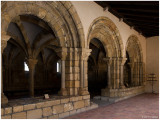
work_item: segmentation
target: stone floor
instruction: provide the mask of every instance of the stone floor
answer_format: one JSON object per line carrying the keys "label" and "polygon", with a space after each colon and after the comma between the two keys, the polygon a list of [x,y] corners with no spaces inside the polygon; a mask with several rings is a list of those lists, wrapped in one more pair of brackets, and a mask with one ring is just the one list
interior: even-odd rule
{"label": "stone floor", "polygon": [[158,119],[159,117],[159,98],[158,94],[143,94],[136,96],[113,104],[109,104],[104,106],[100,106],[99,108],[92,110],[68,117],[66,118],[69,119]]}

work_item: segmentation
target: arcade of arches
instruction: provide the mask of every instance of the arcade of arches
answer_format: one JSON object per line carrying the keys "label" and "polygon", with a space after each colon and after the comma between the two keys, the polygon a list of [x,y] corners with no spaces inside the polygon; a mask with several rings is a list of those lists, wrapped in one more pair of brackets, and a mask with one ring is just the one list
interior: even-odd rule
{"label": "arcade of arches", "polygon": [[[114,98],[120,97],[133,96],[144,92],[145,75],[145,67],[142,49],[138,36],[131,34],[125,44],[118,29],[111,19],[104,17],[99,17],[93,20],[89,27],[87,36],[84,32],[83,25],[75,8],[71,2],[37,2],[2,2],[2,13],[1,18],[2,22],[1,43],[2,70],[1,85],[1,96],[3,111],[5,111],[1,116],[7,116],[6,107],[10,106],[8,110],[10,118],[62,118],[65,116],[74,114],[78,111],[85,111],[96,107],[96,104],[90,102],[90,98],[97,96],[100,96]],[[23,100],[25,99],[30,100],[35,100],[35,103],[20,103],[11,107],[11,103],[13,100]],[[49,94],[50,98],[49,101],[41,98],[45,94]],[[39,97],[41,101],[36,101]]]}

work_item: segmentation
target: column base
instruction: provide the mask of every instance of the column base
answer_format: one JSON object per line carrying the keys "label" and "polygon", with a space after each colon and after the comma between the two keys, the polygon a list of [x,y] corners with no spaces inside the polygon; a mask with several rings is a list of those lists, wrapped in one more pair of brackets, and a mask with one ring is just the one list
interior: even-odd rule
{"label": "column base", "polygon": [[65,96],[69,95],[67,93],[67,90],[64,88],[60,88],[62,89],[57,93],[60,95]]}
{"label": "column base", "polygon": [[1,104],[7,104],[8,102],[8,98],[3,94],[5,93],[1,93]]}
{"label": "column base", "polygon": [[85,88],[80,88],[79,91],[79,95],[89,95],[89,94],[88,90],[83,89]]}

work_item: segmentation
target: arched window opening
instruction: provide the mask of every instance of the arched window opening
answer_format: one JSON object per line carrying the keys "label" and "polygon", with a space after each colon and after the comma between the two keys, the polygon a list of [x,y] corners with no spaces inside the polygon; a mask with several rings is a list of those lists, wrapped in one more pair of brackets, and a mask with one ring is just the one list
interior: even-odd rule
{"label": "arched window opening", "polygon": [[28,72],[29,71],[28,64],[27,66],[26,62],[24,62],[24,71]]}

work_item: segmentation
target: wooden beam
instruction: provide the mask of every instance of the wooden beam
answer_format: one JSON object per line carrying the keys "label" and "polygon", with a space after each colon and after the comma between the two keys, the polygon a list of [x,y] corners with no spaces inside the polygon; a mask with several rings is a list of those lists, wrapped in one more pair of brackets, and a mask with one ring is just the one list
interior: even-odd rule
{"label": "wooden beam", "polygon": [[159,9],[155,10],[156,9],[143,9],[145,8],[140,9],[134,8],[135,9],[131,8],[125,8],[115,7],[111,7],[114,9],[118,11],[123,10],[127,10],[127,12],[132,11],[141,12],[154,13],[159,13]]}
{"label": "wooden beam", "polygon": [[130,18],[123,18],[130,22],[131,21],[133,23],[136,21],[149,23],[158,23],[160,22],[156,20],[152,20],[142,19]]}
{"label": "wooden beam", "polygon": [[132,17],[145,18],[143,17],[148,18],[158,18],[160,17],[152,14],[151,15],[149,14],[145,15],[147,14],[131,14],[127,13],[123,13],[121,14],[125,17]]}
{"label": "wooden beam", "polygon": [[[158,6],[159,5],[159,1],[107,1],[105,2],[109,4],[112,5],[118,5],[116,4],[121,5],[129,5],[142,6],[149,6],[153,5]],[[103,2],[104,5],[106,3],[104,2]],[[96,3],[98,3],[97,1]]]}

